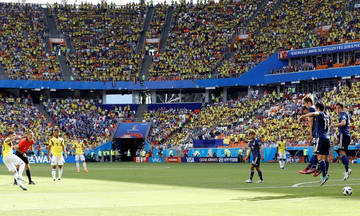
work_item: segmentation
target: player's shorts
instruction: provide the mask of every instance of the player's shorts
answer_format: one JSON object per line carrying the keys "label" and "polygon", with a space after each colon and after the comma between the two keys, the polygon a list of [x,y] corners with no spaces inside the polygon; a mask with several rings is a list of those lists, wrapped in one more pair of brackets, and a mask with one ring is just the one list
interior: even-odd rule
{"label": "player's shorts", "polygon": [[278,155],[278,159],[286,159],[286,153],[284,152],[285,153],[281,153],[279,150]]}
{"label": "player's shorts", "polygon": [[11,154],[4,158],[4,163],[10,172],[13,172],[17,170],[16,166],[19,165],[24,164],[24,162],[17,156],[13,154]]}
{"label": "player's shorts", "polygon": [[344,150],[346,153],[348,149],[348,145],[349,146],[351,141],[351,137],[347,135],[343,134],[340,134],[339,139],[338,150]]}
{"label": "player's shorts", "polygon": [[260,157],[255,157],[257,158],[254,158],[251,164],[255,167],[260,167]]}
{"label": "player's shorts", "polygon": [[320,155],[329,155],[330,145],[330,139],[318,138],[317,141],[317,143],[315,147],[315,152]]}
{"label": "player's shorts", "polygon": [[18,156],[25,164],[29,164],[29,160],[28,160],[27,156],[24,156],[23,153],[22,153],[18,151],[16,151],[16,156]]}
{"label": "player's shorts", "polygon": [[75,160],[78,161],[79,161],[79,158],[81,161],[85,161],[85,158],[83,154],[80,155],[76,154],[75,156]]}
{"label": "player's shorts", "polygon": [[52,156],[51,161],[51,165],[54,166],[58,165],[62,166],[65,162],[64,158],[63,157],[63,156],[58,157],[54,156]]}

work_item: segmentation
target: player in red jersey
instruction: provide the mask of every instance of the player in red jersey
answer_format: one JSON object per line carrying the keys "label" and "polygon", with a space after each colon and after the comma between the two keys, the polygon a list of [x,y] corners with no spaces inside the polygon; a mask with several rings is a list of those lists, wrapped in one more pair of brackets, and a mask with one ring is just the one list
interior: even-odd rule
{"label": "player in red jersey", "polygon": [[[34,143],[33,139],[33,134],[31,131],[27,131],[24,138],[20,140],[19,144],[15,145],[14,148],[16,150],[16,154],[25,164],[26,173],[28,178],[28,183],[33,185],[36,184],[32,181],[31,176],[30,170],[29,161],[26,155],[26,153],[30,148],[30,150],[33,156],[34,154],[33,149],[32,147]],[[14,184],[16,184],[16,182],[14,179]]]}

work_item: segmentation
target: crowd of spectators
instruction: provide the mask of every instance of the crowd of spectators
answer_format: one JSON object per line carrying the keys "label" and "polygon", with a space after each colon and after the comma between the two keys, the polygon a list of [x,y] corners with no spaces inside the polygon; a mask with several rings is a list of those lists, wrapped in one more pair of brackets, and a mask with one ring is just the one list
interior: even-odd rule
{"label": "crowd of spectators", "polygon": [[[278,140],[285,140],[288,146],[304,146],[309,144],[311,138],[307,121],[299,123],[297,120],[299,115],[303,114],[302,105],[302,99],[307,93],[298,93],[292,88],[283,91],[278,94],[274,91],[270,92],[265,91],[263,94],[254,94],[249,97],[243,97],[235,100],[231,100],[226,103],[218,102],[204,106],[199,112],[194,112],[186,117],[186,121],[179,127],[174,127],[175,134],[171,136],[165,136],[169,133],[165,130],[172,130],[172,125],[168,125],[168,119],[179,119],[178,112],[168,112],[165,118],[155,120],[159,123],[152,128],[152,136],[161,137],[161,142],[155,143],[166,144],[167,146],[188,145],[194,139],[201,139],[205,140],[214,139],[223,139],[224,144],[233,147],[237,147],[246,145],[247,133],[249,129],[254,129],[257,135],[266,147],[275,147]],[[360,98],[357,94],[360,90],[360,82],[354,82],[351,87],[339,85],[333,89],[329,89],[325,92],[313,93],[315,101],[321,101],[325,104],[333,122],[338,122],[338,116],[335,110],[335,106],[337,102],[341,102],[345,104],[348,111],[354,121],[351,126],[352,140],[352,144],[358,144],[360,141]],[[337,129],[331,128],[332,140],[334,143]],[[158,124],[163,126],[157,130]],[[162,115],[161,112],[156,115]]]}
{"label": "crowd of spectators", "polygon": [[178,136],[185,124],[186,124],[191,120],[193,120],[192,116],[196,114],[196,112],[185,108],[177,109],[172,109],[160,108],[162,109],[147,111],[149,112],[144,113],[144,119],[147,121],[153,123],[149,134],[148,139],[153,145],[157,145],[166,144],[165,141],[169,139],[172,140],[177,140],[177,136]]}
{"label": "crowd of spectators", "polygon": [[152,19],[150,23],[150,27],[148,32],[147,30],[147,38],[149,39],[156,38],[160,38],[166,20],[166,16],[168,8],[168,5],[164,3],[160,3],[154,6],[154,14]]}
{"label": "crowd of spectators", "polygon": [[[260,63],[276,51],[297,49],[321,46],[357,41],[360,35],[359,13],[360,9],[349,10],[349,1],[329,0],[322,1],[310,0],[298,1],[284,0],[280,6],[272,13],[275,3],[267,4],[262,10],[269,12],[270,20],[267,22],[267,15],[260,13],[249,24],[248,39],[238,41],[232,62],[235,67],[243,67],[245,72]],[[282,72],[294,70],[294,68],[282,68]],[[304,65],[299,65],[295,67],[300,70]],[[318,69],[314,62],[314,69]],[[352,65],[350,61],[348,65]],[[348,63],[344,62],[345,66]]]}
{"label": "crowd of spectators", "polygon": [[31,99],[26,97],[17,97],[9,96],[2,94],[0,96],[0,117],[1,123],[0,127],[1,141],[6,137],[8,131],[14,131],[17,137],[20,138],[30,129],[33,133],[33,137],[35,141],[34,146],[34,150],[43,150],[48,141],[48,137],[52,136],[51,131],[51,124],[46,118],[44,114],[33,104]]}
{"label": "crowd of spectators", "polygon": [[53,120],[53,122],[45,116],[36,105],[34,105],[30,97],[15,97],[4,94],[0,94],[0,119],[2,123],[0,126],[0,143],[6,138],[8,131],[13,130],[17,138],[16,142],[24,136],[24,134],[30,131],[33,133],[34,147],[34,151],[37,155],[41,155],[46,151],[48,143],[53,135],[53,129],[58,126],[61,130],[60,135],[64,140],[70,155],[73,141],[79,138],[86,144],[86,149],[91,149],[108,141],[116,128],[118,122],[123,120],[134,119],[135,115],[135,111],[131,110],[130,106],[117,106],[102,108],[97,105],[99,101],[95,100],[65,99],[55,99],[42,101],[42,104]]}
{"label": "crowd of spectators", "polygon": [[6,73],[10,79],[31,80],[62,80],[59,64],[54,53],[46,49],[45,18],[43,11],[40,5],[0,3],[0,61]]}
{"label": "crowd of spectators", "polygon": [[108,141],[115,129],[120,119],[125,118],[123,119],[133,116],[133,111],[131,111],[129,106],[124,108],[118,107],[114,107],[114,109],[102,109],[101,107],[97,106],[98,100],[76,99],[66,98],[68,99],[56,99],[43,101],[43,105],[50,116],[65,133],[68,138],[73,139],[78,137],[83,139],[87,145],[96,146]]}
{"label": "crowd of spectators", "polygon": [[149,73],[152,80],[171,79],[184,79],[211,78],[215,67],[219,64],[223,58],[228,45],[234,33],[234,29],[243,24],[242,22],[256,10],[257,6],[256,1],[250,0],[245,2],[229,1],[225,1],[195,4],[189,3],[178,4],[174,5],[173,21],[167,43],[166,51],[159,56],[159,61],[153,63],[149,69]]}
{"label": "crowd of spectators", "polygon": [[[259,1],[251,0],[242,1],[228,0],[220,0],[219,2],[209,1],[201,1],[196,4],[183,2],[173,4],[174,9],[170,31],[165,51],[159,55],[149,68],[150,80],[219,78],[239,76],[248,71],[277,51],[312,47],[357,41],[360,35],[359,8],[350,7],[353,1],[327,0],[321,1],[311,0],[294,1],[290,0],[270,1],[263,5]],[[57,27],[71,42],[74,49],[67,50],[67,60],[76,80],[129,81],[140,80],[140,66],[144,55],[137,53],[137,44],[142,32],[147,6],[133,3],[120,6],[113,4],[102,3],[95,5],[91,4],[69,5],[54,5],[52,12],[56,15]],[[0,3],[0,61],[10,79],[62,80],[60,69],[55,52],[48,48],[46,38],[45,16],[40,5]],[[154,6],[154,14],[145,38],[159,38],[166,20],[169,5],[160,3]],[[274,71],[272,73],[283,73],[317,69],[317,62],[304,62],[300,64],[287,66]],[[232,48],[234,53],[227,58],[229,48],[235,33],[244,36],[241,40],[236,40]],[[360,58],[340,61],[343,66],[360,64]],[[324,65],[338,67],[336,60],[329,59]]]}
{"label": "crowd of spectators", "polygon": [[142,55],[136,53],[137,42],[142,31],[144,16],[146,12],[145,6],[137,4],[129,4],[121,6],[117,6],[113,4],[102,3],[97,5],[89,4],[82,4],[78,6],[68,5],[64,6],[56,5],[55,12],[57,15],[57,24],[59,29],[70,39],[75,50],[69,54],[67,60],[71,67],[76,80],[81,80],[92,81],[96,80],[109,81],[131,81],[138,80],[140,65],[142,61]]}

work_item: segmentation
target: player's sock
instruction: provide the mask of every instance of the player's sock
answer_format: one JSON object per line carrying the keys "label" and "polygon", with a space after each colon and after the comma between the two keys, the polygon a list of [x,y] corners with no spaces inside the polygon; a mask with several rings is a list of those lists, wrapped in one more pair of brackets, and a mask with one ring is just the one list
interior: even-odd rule
{"label": "player's sock", "polygon": [[56,169],[52,169],[52,178],[55,179],[56,179]]}
{"label": "player's sock", "polygon": [[326,169],[326,162],[324,160],[320,160],[319,165],[320,170],[322,171],[323,176],[324,178],[327,174]]}
{"label": "player's sock", "polygon": [[281,169],[282,167],[282,159],[279,159],[279,165]]}
{"label": "player's sock", "polygon": [[23,162],[19,167],[19,171],[18,172],[21,177],[23,176],[23,172],[25,167],[25,165]]}
{"label": "player's sock", "polygon": [[15,179],[15,182],[18,177],[18,172],[15,172],[14,175],[14,181]]}
{"label": "player's sock", "polygon": [[80,170],[80,167],[79,162],[76,162],[76,166],[77,170]]}
{"label": "player's sock", "polygon": [[343,155],[341,158],[343,164],[345,168],[345,171],[348,172],[349,166],[349,161],[346,155]]}
{"label": "player's sock", "polygon": [[329,165],[329,161],[327,160],[325,161],[326,165],[326,171],[328,174]]}
{"label": "player's sock", "polygon": [[258,173],[258,177],[259,175],[260,180],[263,180],[262,173],[259,169]]}
{"label": "player's sock", "polygon": [[29,183],[32,182],[31,178],[31,174],[29,169],[27,169],[26,172],[29,182]]}
{"label": "player's sock", "polygon": [[313,155],[314,158],[311,166],[312,169],[316,169],[316,168],[318,164],[318,160],[317,155]]}
{"label": "player's sock", "polygon": [[63,168],[64,167],[62,167],[58,169],[58,173],[60,180],[62,178]]}
{"label": "player's sock", "polygon": [[314,153],[311,158],[307,167],[305,168],[308,169],[312,168],[314,163],[315,157]]}
{"label": "player's sock", "polygon": [[252,180],[254,175],[254,171],[252,170],[250,173],[250,180]]}
{"label": "player's sock", "polygon": [[84,160],[83,165],[84,170],[87,170],[87,166],[85,161]]}

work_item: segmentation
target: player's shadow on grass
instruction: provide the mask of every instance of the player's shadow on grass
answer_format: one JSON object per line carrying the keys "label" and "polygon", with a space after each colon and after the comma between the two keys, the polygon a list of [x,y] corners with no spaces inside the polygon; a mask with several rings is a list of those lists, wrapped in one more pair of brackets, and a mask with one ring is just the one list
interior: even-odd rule
{"label": "player's shadow on grass", "polygon": [[259,196],[251,198],[245,198],[233,199],[231,200],[246,201],[261,201],[274,200],[291,199],[306,198],[310,196],[306,195],[290,194],[289,194],[285,195],[279,196]]}

